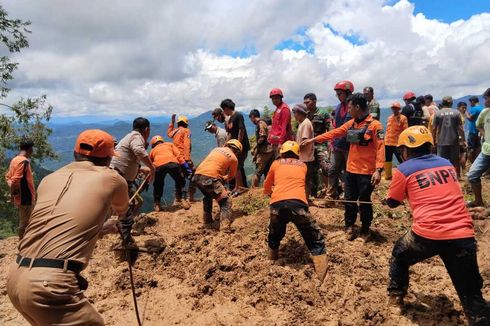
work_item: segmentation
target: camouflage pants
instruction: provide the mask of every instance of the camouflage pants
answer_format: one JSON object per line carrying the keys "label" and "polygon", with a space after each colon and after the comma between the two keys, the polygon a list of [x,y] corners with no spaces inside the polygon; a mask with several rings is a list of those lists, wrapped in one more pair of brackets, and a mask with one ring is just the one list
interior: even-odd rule
{"label": "camouflage pants", "polygon": [[[313,167],[314,173],[312,181],[311,195],[316,196],[321,189],[320,185],[324,179],[326,183],[327,182],[328,172],[332,165],[330,159],[330,153],[327,147],[321,146],[315,146],[314,152],[315,158],[313,162]],[[328,188],[328,183],[324,186]]]}
{"label": "camouflage pants", "polygon": [[270,220],[268,240],[269,248],[275,250],[279,248],[281,240],[284,238],[286,231],[287,224],[291,221],[295,225],[302,236],[310,252],[314,256],[324,254],[326,251],[324,237],[320,229],[317,225],[310,213],[306,204],[292,200],[286,200],[274,203],[270,207]]}
{"label": "camouflage pants", "polygon": [[232,214],[231,213],[232,203],[231,198],[223,183],[220,179],[210,177],[198,174],[195,174],[192,180],[192,183],[199,188],[204,196],[203,203],[203,215],[204,223],[209,223],[213,222],[212,213],[213,198],[218,202],[220,209],[219,218],[217,219],[224,223],[231,224]]}

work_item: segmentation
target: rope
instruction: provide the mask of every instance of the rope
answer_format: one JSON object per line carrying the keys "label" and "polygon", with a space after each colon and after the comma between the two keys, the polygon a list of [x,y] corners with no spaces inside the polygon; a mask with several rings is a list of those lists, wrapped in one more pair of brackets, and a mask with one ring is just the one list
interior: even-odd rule
{"label": "rope", "polygon": [[130,197],[129,203],[131,203],[136,197],[145,185],[146,181],[149,179],[150,175],[151,174],[147,174],[144,180],[143,180],[138,188],[131,198]]}
{"label": "rope", "polygon": [[[382,205],[384,204],[380,201],[357,201],[351,200],[329,199],[324,200],[327,202],[335,202],[344,203],[363,204],[378,205]],[[324,208],[327,206],[317,206],[320,207]]]}
{"label": "rope", "polygon": [[136,296],[134,281],[131,262],[130,259],[129,251],[127,247],[125,240],[124,242],[124,237],[121,228],[117,227],[122,240],[123,249],[124,249],[126,257],[126,260],[128,264],[129,270],[130,279],[132,294],[135,311],[136,316],[137,320],[139,326],[143,326],[140,319],[137,301]]}

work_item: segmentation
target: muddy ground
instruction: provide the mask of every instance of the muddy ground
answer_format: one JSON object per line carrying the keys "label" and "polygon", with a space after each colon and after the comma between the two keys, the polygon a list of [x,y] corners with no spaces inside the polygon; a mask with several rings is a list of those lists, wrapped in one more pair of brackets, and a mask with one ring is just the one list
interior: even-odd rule
{"label": "muddy ground", "polygon": [[[135,238],[142,247],[148,239],[163,241],[162,253],[141,253],[134,268],[140,311],[146,325],[362,325],[467,325],[454,289],[440,259],[435,257],[411,268],[411,283],[407,299],[407,312],[403,315],[387,305],[386,287],[389,261],[394,241],[406,232],[411,224],[406,207],[391,210],[375,206],[374,239],[366,244],[360,238],[351,242],[344,239],[342,208],[310,208],[326,236],[329,265],[328,273],[323,285],[317,280],[306,248],[294,226],[290,225],[281,246],[279,263],[273,264],[267,259],[266,241],[268,218],[266,209],[250,216],[236,211],[235,232],[229,235],[210,230],[200,230],[201,203],[194,203],[189,211],[180,210],[169,212],[151,213],[140,222]],[[111,249],[118,237],[111,235],[100,240],[88,268],[82,274],[91,282],[86,294],[102,314],[108,325],[136,325],[130,289],[127,264],[117,260]],[[0,325],[27,325],[11,304],[5,290],[5,277],[8,266],[14,259],[18,239],[15,237],[0,241]],[[475,220],[479,249],[480,270],[485,280],[484,296],[490,300],[490,219]],[[235,208],[246,206],[250,209],[260,198],[260,193],[254,192],[245,196],[239,203],[235,202]],[[380,187],[375,199],[384,195],[385,187]]]}

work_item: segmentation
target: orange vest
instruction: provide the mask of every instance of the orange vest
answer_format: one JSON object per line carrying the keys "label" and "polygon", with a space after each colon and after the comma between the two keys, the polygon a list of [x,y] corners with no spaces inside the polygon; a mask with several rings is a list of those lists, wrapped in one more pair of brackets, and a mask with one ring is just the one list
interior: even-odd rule
{"label": "orange vest", "polygon": [[236,174],[238,163],[237,158],[231,149],[227,147],[220,147],[213,149],[210,153],[197,168],[195,174],[198,174],[214,178],[218,178],[222,179],[226,181],[230,180],[234,178]]}
{"label": "orange vest", "polygon": [[397,146],[399,136],[408,126],[408,122],[407,117],[401,114],[397,116],[392,114],[387,121],[387,125],[385,139],[385,146]]}
{"label": "orange vest", "polygon": [[306,165],[298,159],[289,158],[285,159],[280,159],[273,162],[264,182],[264,193],[267,195],[271,194],[270,204],[280,201],[287,200],[299,200],[307,204],[307,201],[305,187],[305,181],[307,169]]}
{"label": "orange vest", "polygon": [[185,161],[179,150],[175,145],[171,143],[166,142],[159,144],[151,150],[150,155],[150,159],[156,168],[164,165],[169,163],[173,163],[184,164]]}
{"label": "orange vest", "polygon": [[173,124],[170,122],[167,132],[168,137],[172,139],[174,144],[180,151],[185,161],[191,160],[191,134],[189,128],[179,127],[175,129]]}
{"label": "orange vest", "polygon": [[11,160],[9,168],[5,176],[7,182],[10,186],[10,188],[14,187],[20,189],[19,193],[14,195],[14,203],[16,206],[25,205],[30,205],[34,204],[36,196],[35,191],[33,177],[29,159],[22,155],[18,155]]}

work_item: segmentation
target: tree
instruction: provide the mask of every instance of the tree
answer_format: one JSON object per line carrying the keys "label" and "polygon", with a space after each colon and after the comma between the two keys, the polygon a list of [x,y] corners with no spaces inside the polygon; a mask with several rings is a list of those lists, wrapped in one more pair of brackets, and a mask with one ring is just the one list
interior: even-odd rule
{"label": "tree", "polygon": [[261,116],[264,120],[266,118],[271,118],[272,116],[272,112],[268,106],[266,105],[265,105],[262,112]]}
{"label": "tree", "polygon": [[[9,189],[3,176],[8,168],[8,157],[18,151],[18,145],[21,138],[27,137],[33,140],[35,147],[33,158],[34,164],[48,158],[58,157],[49,143],[48,138],[52,131],[45,125],[50,119],[53,107],[47,103],[45,95],[35,98],[21,99],[12,105],[1,103],[9,94],[8,82],[14,79],[13,74],[18,67],[18,63],[12,62],[6,54],[0,57],[0,174],[0,237],[6,234],[14,232],[14,228],[17,224],[17,217],[13,205],[9,203],[10,198]],[[31,22],[18,19],[9,19],[7,12],[0,5],[0,45],[6,47],[8,53],[20,52],[24,48],[29,46],[26,34],[32,33],[27,28]]]}

